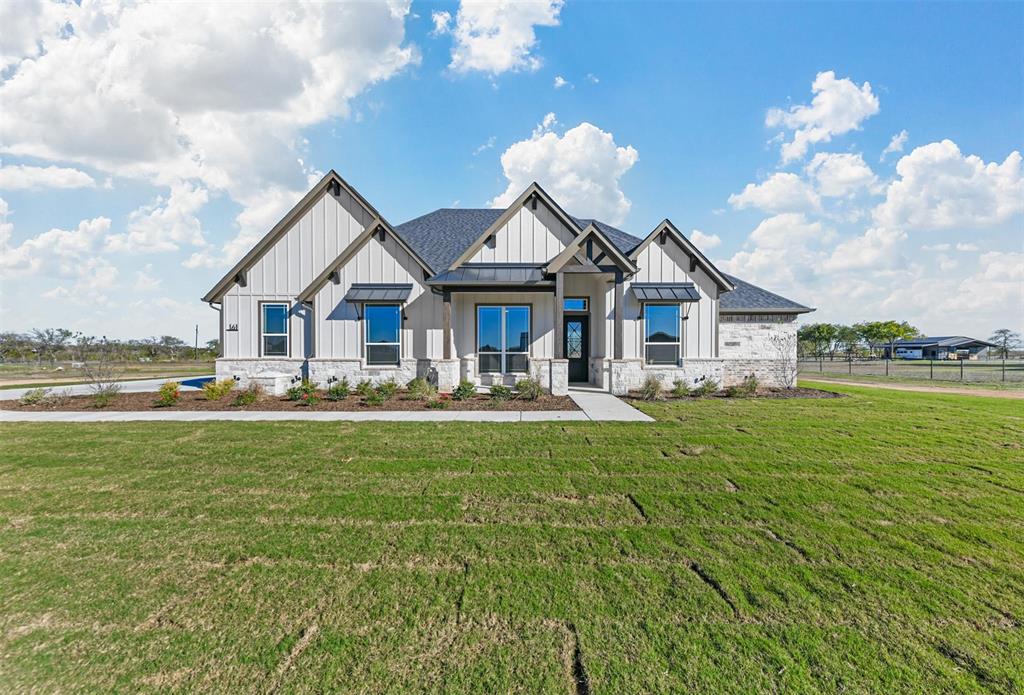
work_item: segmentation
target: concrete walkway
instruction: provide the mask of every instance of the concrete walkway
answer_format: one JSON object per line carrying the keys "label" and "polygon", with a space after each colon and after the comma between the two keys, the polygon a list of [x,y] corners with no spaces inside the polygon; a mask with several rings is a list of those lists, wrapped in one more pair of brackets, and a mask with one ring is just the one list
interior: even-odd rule
{"label": "concrete walkway", "polygon": [[654,422],[652,418],[607,392],[587,387],[569,387],[569,397],[580,407],[591,421],[611,421]]}
{"label": "concrete walkway", "polygon": [[[568,395],[582,410],[576,411],[391,411],[328,412],[312,410],[292,411],[82,411],[47,412],[8,410],[0,410],[0,422],[113,422],[146,421],[190,422],[205,421],[345,421],[358,422],[377,421],[400,422],[510,422],[581,421],[653,422],[653,419],[608,393],[594,389],[571,387]],[[125,392],[155,391],[164,380],[153,380],[148,385],[133,381],[130,389],[125,382]],[[83,393],[88,393],[88,387],[84,387]]]}

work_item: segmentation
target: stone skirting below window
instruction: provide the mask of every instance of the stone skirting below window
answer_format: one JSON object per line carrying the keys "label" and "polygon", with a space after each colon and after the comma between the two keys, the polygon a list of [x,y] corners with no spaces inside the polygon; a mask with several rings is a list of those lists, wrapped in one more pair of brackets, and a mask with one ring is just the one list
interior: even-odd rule
{"label": "stone skirting below window", "polygon": [[684,359],[679,366],[651,366],[638,359],[614,360],[598,360],[591,372],[601,379],[594,384],[605,388],[604,378],[608,380],[607,386],[613,394],[621,395],[640,388],[650,375],[660,378],[665,388],[672,388],[676,380],[681,380],[691,389],[708,379],[713,379],[721,387],[738,384],[750,374],[755,374],[762,386],[783,387],[793,387],[796,380],[796,360],[706,358],[702,359]]}

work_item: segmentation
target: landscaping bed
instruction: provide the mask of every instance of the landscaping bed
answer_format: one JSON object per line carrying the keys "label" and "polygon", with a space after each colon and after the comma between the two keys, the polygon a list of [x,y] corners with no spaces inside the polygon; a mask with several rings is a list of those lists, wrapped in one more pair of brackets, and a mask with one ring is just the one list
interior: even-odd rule
{"label": "landscaping bed", "polygon": [[663,400],[669,401],[676,400],[697,400],[709,398],[724,399],[746,398],[751,399],[826,399],[846,397],[840,393],[805,387],[794,387],[792,388],[758,388],[754,393],[732,393],[722,390],[704,395],[687,394],[683,395],[676,395],[670,390],[663,392],[657,399],[645,398],[641,392],[635,390],[622,398],[628,401]]}
{"label": "landscaping bed", "polygon": [[462,400],[455,400],[445,393],[426,400],[413,399],[401,392],[378,404],[370,404],[365,397],[353,394],[338,400],[329,400],[319,391],[316,402],[309,406],[303,400],[291,400],[287,397],[260,395],[251,403],[235,405],[235,400],[241,391],[235,391],[218,400],[209,400],[201,391],[182,391],[174,403],[169,405],[160,404],[157,393],[120,393],[111,397],[104,406],[99,407],[93,395],[46,397],[36,403],[23,403],[16,400],[0,401],[0,409],[43,412],[108,410],[113,411],[276,411],[302,410],[323,411],[419,411],[428,410],[477,411],[482,410],[505,411],[562,411],[579,409],[569,397],[542,395],[533,400],[514,397],[506,400],[491,399],[487,394],[474,394]]}

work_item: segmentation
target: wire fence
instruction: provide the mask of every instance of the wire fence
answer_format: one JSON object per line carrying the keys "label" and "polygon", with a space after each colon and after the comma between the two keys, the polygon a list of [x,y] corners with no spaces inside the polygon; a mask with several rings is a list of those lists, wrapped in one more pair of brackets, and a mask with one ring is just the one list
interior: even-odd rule
{"label": "wire fence", "polygon": [[808,376],[817,375],[883,377],[902,379],[965,382],[978,383],[1005,383],[1024,384],[1024,360],[941,360],[831,359],[800,359],[799,364],[799,374]]}

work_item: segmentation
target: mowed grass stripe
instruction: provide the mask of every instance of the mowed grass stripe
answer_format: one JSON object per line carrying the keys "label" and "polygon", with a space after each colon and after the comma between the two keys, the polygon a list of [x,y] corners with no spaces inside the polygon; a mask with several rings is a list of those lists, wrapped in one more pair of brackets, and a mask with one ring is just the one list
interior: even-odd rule
{"label": "mowed grass stripe", "polygon": [[1024,683],[1024,502],[1024,416],[1012,401],[839,387],[849,398],[815,401],[706,401],[642,405],[658,422],[643,426],[615,423],[460,424],[250,423],[3,425],[0,433],[0,681],[13,690],[492,692],[754,691],[1018,691]]}

